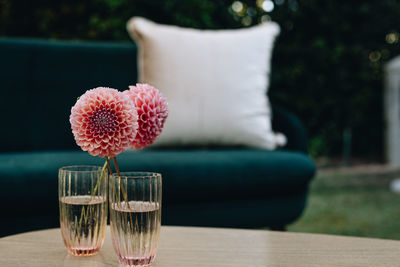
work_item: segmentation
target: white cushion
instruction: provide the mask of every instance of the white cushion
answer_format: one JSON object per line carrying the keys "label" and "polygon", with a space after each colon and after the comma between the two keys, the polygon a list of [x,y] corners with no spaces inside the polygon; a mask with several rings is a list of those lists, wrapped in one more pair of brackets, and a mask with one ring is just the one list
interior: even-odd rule
{"label": "white cushion", "polygon": [[279,26],[272,22],[266,23],[250,28],[234,30],[198,30],[157,24],[146,19],[138,17],[134,17],[129,20],[127,24],[128,31],[139,47],[138,65],[140,82],[150,84],[158,88],[167,99],[169,106],[169,115],[163,132],[153,146],[169,146],[192,145],[206,146],[211,145],[226,146],[245,146],[266,149],[274,149],[279,145],[283,145],[286,141],[283,135],[273,133],[271,127],[271,112],[266,92],[269,84],[270,63],[272,50],[274,41],[280,30]]}

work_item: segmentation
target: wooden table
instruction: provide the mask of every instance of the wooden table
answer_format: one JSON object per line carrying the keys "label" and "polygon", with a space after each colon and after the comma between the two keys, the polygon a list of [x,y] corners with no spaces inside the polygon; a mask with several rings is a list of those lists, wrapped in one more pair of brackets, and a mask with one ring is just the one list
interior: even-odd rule
{"label": "wooden table", "polygon": [[[162,226],[159,251],[153,267],[171,266],[176,267],[183,266],[187,267],[194,266],[208,267],[215,266],[245,267],[260,266],[288,266],[292,267],[333,266],[400,266],[400,241],[323,235],[267,231],[186,227],[176,227]],[[9,236],[0,239],[0,266],[119,266],[113,250],[110,232],[107,233],[104,245],[99,254],[88,257],[75,257],[68,254],[62,242],[60,229],[50,229]]]}

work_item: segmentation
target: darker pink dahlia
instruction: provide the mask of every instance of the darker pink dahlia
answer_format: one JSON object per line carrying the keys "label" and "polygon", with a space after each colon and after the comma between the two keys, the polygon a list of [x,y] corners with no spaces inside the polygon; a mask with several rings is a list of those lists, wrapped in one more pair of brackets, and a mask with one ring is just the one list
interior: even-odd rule
{"label": "darker pink dahlia", "polygon": [[106,157],[114,157],[118,154],[126,150],[135,139],[138,127],[136,110],[131,100],[125,95],[115,89],[103,87],[99,87],[94,89],[89,90],[81,96],[71,110],[70,121],[73,134],[77,144],[85,151],[94,156]]}
{"label": "darker pink dahlia", "polygon": [[132,148],[141,149],[150,145],[154,142],[161,133],[168,114],[168,105],[166,100],[157,89],[147,84],[136,84],[136,86],[129,86],[130,90],[122,92],[132,100],[137,110],[138,116],[138,122],[139,126],[136,138],[131,144]]}

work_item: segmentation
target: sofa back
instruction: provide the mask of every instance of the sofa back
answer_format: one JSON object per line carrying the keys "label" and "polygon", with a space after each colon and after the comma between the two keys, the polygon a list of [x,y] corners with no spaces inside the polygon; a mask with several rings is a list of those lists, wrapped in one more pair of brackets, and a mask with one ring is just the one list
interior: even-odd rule
{"label": "sofa back", "polygon": [[83,94],[86,90],[100,86],[112,87],[121,90],[127,89],[129,85],[135,84],[137,79],[136,46],[132,43],[67,42],[29,39],[7,38],[0,38],[0,86],[1,90],[0,105],[1,116],[0,147],[0,152],[66,149],[77,149],[70,129],[69,118],[71,108],[75,103],[78,97]]}

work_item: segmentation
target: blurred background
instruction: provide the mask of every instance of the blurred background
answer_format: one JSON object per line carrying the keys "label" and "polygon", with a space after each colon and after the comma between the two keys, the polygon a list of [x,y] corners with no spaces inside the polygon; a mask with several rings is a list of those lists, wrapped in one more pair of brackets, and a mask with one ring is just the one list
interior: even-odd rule
{"label": "blurred background", "polygon": [[241,1],[223,0],[91,0],[85,1],[55,0],[0,0],[0,36],[25,37],[72,40],[130,41],[124,25],[131,16],[143,16],[157,22],[201,29],[217,29],[249,27],[264,21],[276,21],[281,27],[281,33],[274,48],[269,96],[271,101],[287,108],[298,115],[308,130],[309,142],[309,152],[319,167],[319,173],[311,187],[309,205],[304,216],[288,229],[294,231],[332,233],[400,239],[400,196],[390,190],[393,180],[400,175],[397,168],[386,165],[385,151],[384,88],[384,65],[400,53],[399,41],[400,35],[400,2],[393,0],[350,0],[245,0]]}
{"label": "blurred background", "polygon": [[143,16],[160,23],[204,29],[215,29],[248,27],[264,21],[273,20],[281,25],[281,33],[274,50],[271,87],[269,93],[272,102],[281,104],[300,116],[309,131],[309,152],[314,157],[340,157],[347,152],[343,139],[347,137],[353,159],[384,162],[383,143],[384,138],[383,109],[383,64],[400,53],[399,40],[399,32],[400,2],[391,0],[372,0],[356,1],[334,0],[319,1],[315,0],[257,0],[240,1],[218,0],[193,0],[189,1],[175,0],[89,0],[85,1],[53,0],[0,0],[0,35],[75,40],[97,40],[128,41],[129,37],[125,29],[126,21],[132,16]]}

